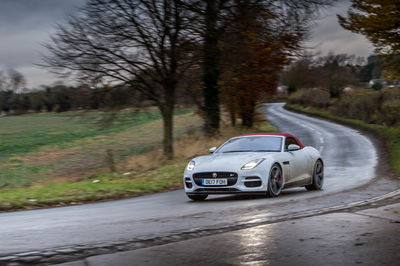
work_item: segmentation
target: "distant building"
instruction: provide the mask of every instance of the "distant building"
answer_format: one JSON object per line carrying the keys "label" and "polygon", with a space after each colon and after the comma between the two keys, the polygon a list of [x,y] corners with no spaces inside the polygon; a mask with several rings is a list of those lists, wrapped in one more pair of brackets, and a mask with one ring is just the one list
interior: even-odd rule
{"label": "distant building", "polygon": [[278,86],[276,90],[277,95],[280,96],[287,96],[289,91],[288,88],[288,86],[282,85],[280,86]]}

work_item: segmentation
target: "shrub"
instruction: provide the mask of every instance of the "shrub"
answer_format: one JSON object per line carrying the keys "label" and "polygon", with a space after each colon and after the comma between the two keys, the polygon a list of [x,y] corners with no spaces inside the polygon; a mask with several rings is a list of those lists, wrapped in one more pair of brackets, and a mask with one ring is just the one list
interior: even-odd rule
{"label": "shrub", "polygon": [[291,94],[289,98],[289,103],[295,104],[299,104],[305,106],[310,106],[320,108],[324,108],[328,106],[329,105],[330,95],[328,91],[322,89],[316,88],[311,88],[309,89],[302,89]]}
{"label": "shrub", "polygon": [[395,99],[400,99],[400,87],[396,87],[392,88],[386,88],[381,91],[381,93],[383,96],[383,100],[385,101]]}
{"label": "shrub", "polygon": [[[340,98],[331,100],[330,103],[329,111],[335,115],[347,118],[361,120],[365,122],[390,126],[400,125],[400,87],[395,87],[393,88],[386,88],[379,91],[369,90],[354,90],[342,94]],[[308,106],[320,108],[326,108],[329,104],[329,94],[327,91],[320,89],[302,89],[290,95],[289,100],[289,104],[298,104],[304,106]]]}
{"label": "shrub", "polygon": [[379,92],[370,91],[371,90],[359,91],[344,93],[331,109],[331,112],[337,115],[348,118],[362,120],[368,123],[372,123],[376,122],[379,118],[379,108],[381,100],[381,96]]}
{"label": "shrub", "polygon": [[381,117],[383,123],[388,126],[394,126],[400,124],[400,99],[389,99],[382,104],[381,111],[382,114]]}
{"label": "shrub", "polygon": [[378,82],[379,83],[374,83],[371,87],[371,89],[378,91],[382,89],[383,85],[382,84]]}

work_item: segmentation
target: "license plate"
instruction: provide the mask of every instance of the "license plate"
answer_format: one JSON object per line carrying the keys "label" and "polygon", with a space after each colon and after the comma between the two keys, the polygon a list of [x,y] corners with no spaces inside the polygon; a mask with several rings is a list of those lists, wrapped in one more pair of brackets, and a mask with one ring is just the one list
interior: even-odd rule
{"label": "license plate", "polygon": [[227,179],[202,179],[202,185],[227,185]]}

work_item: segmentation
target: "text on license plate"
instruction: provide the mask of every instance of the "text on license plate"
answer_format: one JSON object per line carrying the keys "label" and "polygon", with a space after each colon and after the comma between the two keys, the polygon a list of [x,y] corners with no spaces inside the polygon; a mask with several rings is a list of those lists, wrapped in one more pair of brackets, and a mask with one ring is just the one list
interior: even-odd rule
{"label": "text on license plate", "polygon": [[202,185],[227,185],[227,179],[202,179]]}

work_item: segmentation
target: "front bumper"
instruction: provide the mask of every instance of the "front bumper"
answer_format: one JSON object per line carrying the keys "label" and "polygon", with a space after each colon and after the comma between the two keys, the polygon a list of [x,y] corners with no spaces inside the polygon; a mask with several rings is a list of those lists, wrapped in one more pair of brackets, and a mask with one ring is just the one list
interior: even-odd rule
{"label": "front bumper", "polygon": [[[250,194],[252,195],[257,194],[261,195],[265,194],[267,187],[267,183],[266,172],[259,169],[252,169],[254,170],[224,171],[225,172],[217,171],[209,171],[195,172],[191,173],[186,170],[184,174],[183,180],[185,191],[188,195],[192,195],[227,194]],[[201,182],[199,182],[200,177],[204,175],[204,178],[213,178],[209,176],[216,172],[216,178],[228,178],[228,185],[218,186],[209,186],[201,185]],[[236,180],[232,181],[231,177],[226,177],[227,175],[231,176],[231,174],[235,174]]]}

